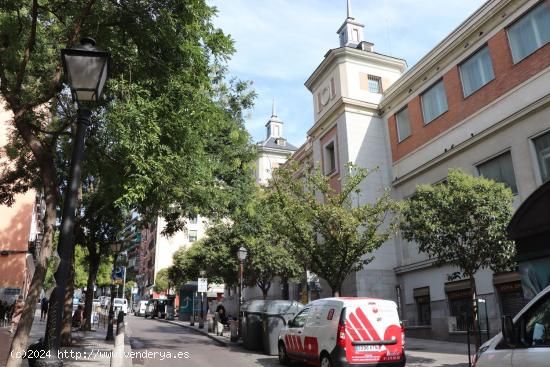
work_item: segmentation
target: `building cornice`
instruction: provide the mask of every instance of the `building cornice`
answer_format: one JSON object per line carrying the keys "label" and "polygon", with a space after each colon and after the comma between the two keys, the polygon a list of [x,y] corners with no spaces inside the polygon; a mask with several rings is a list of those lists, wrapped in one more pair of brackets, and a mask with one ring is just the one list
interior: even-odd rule
{"label": "building cornice", "polygon": [[[491,29],[483,29],[482,33],[477,33],[482,25],[499,13],[506,7],[511,4],[515,5],[514,11],[526,4],[523,2],[516,2],[512,0],[489,0],[463,22],[410,69],[406,72],[384,92],[384,97],[380,104],[380,109],[385,110],[390,105],[399,104],[414,92],[413,84],[419,80],[426,81],[444,69],[450,63],[456,61],[456,57],[449,57],[449,54],[455,51],[465,52],[464,49],[469,49],[470,43],[466,41],[473,36],[477,36],[472,42],[477,41],[478,38],[487,34],[501,23],[500,18]],[[501,16],[507,16],[506,11]],[[430,72],[433,74],[428,76]]]}
{"label": "building cornice", "polygon": [[377,53],[349,47],[339,47],[341,48],[331,49],[325,55],[325,57],[321,63],[315,70],[312,75],[308,78],[304,84],[308,90],[312,91],[315,84],[320,78],[338,59],[348,57],[363,62],[384,63],[382,64],[393,66],[403,71],[406,67],[406,63],[405,60]]}

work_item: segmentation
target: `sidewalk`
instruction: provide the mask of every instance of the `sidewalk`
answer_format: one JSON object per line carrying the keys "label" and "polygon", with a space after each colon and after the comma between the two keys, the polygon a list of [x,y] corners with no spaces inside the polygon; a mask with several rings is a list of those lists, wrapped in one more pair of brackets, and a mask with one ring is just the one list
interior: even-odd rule
{"label": "sidewalk", "polygon": [[[61,348],[58,355],[64,360],[64,366],[70,367],[77,366],[82,366],[82,362],[86,362],[86,366],[95,367],[107,367],[111,365],[110,354],[114,347],[114,341],[105,341],[107,331],[102,322],[100,325],[94,325],[95,329],[89,332],[77,331],[72,333],[72,336],[74,345],[67,348]],[[0,366],[5,365],[7,360],[12,338],[8,332],[8,328],[1,327],[0,330]],[[29,338],[29,344],[33,343],[44,336],[45,330],[46,322],[40,321],[40,311],[37,310]],[[130,347],[128,333],[128,328],[126,328],[125,343],[125,352],[130,352]],[[124,360],[126,367],[132,367],[132,360],[129,358]],[[29,361],[23,360],[22,366],[27,367]],[[116,334],[116,324],[114,331]]]}
{"label": "sidewalk", "polygon": [[207,336],[211,339],[223,346],[234,345],[238,345],[240,342],[231,342],[230,337],[230,332],[226,330],[223,334],[223,336],[218,336],[215,332],[209,333],[208,330],[208,325],[205,321],[204,328],[199,328],[199,322],[195,322],[194,326],[191,326],[189,321],[169,320],[160,320],[158,321],[166,322],[184,327],[188,329],[193,330],[196,332],[201,333]]}

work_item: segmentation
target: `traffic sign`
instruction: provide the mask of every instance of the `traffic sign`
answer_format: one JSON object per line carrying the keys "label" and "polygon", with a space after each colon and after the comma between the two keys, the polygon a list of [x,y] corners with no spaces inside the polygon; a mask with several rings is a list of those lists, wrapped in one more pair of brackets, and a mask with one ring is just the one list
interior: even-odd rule
{"label": "traffic sign", "polygon": [[207,292],[208,285],[207,280],[207,278],[198,278],[198,284],[197,291],[200,292]]}

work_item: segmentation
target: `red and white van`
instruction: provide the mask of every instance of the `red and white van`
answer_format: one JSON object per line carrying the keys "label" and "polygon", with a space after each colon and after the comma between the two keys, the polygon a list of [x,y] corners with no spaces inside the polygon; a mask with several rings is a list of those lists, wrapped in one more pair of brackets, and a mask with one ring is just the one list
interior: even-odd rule
{"label": "red and white van", "polygon": [[321,299],[308,303],[304,309],[291,320],[279,334],[279,362],[286,365],[292,360],[300,361],[324,367],[339,366],[374,366],[401,367],[405,365],[404,339],[404,332],[399,319],[396,305],[393,301],[370,298],[342,297]]}

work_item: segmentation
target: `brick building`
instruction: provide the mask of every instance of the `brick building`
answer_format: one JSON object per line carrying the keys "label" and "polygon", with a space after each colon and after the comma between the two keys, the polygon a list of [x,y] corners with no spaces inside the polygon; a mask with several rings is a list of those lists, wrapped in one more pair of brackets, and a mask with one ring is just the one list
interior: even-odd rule
{"label": "brick building", "polygon": [[[314,161],[329,178],[337,191],[350,174],[343,169],[348,161],[369,168],[381,168],[363,183],[360,201],[366,203],[376,199],[384,187],[390,187],[397,200],[409,198],[418,184],[435,183],[445,180],[449,168],[458,167],[473,175],[481,175],[506,184],[514,191],[516,208],[550,176],[550,0],[489,0],[408,71],[404,60],[375,52],[373,44],[363,40],[363,25],[349,15],[338,31],[341,47],[330,50],[305,84],[312,94],[314,106],[314,123],[308,132],[308,142],[296,152],[293,159]],[[343,295],[370,296],[395,299],[412,335],[453,340],[462,339],[466,325],[466,311],[471,295],[468,282],[456,276],[457,269],[450,267],[436,267],[427,256],[398,236],[374,252],[375,260],[364,269],[348,278],[342,290]],[[516,313],[530,296],[525,290],[526,278],[519,273],[495,274],[484,268],[476,276],[478,296],[485,300],[491,335],[500,329],[500,315]],[[330,295],[330,289],[322,282],[321,296]]]}

